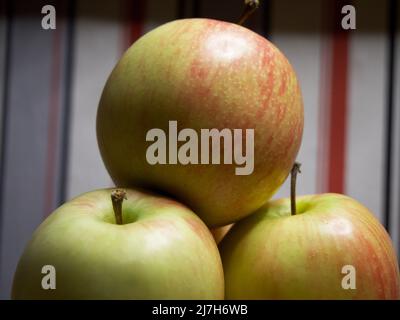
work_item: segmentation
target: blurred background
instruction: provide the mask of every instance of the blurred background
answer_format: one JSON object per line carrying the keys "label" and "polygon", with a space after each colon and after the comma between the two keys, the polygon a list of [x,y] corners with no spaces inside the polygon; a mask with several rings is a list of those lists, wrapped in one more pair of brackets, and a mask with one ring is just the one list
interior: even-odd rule
{"label": "blurred background", "polygon": [[[237,22],[243,8],[242,0],[169,0],[65,1],[14,1],[0,0],[0,265],[0,298],[9,299],[13,274],[18,260],[33,231],[49,213],[62,203],[83,192],[113,185],[102,163],[95,136],[95,119],[98,101],[107,77],[121,55],[138,37],[161,24],[178,18],[205,17]],[[302,147],[297,160],[302,163],[302,173],[298,179],[298,194],[339,192],[350,195],[368,207],[390,232],[398,253],[400,246],[399,230],[400,200],[400,35],[399,31],[400,7],[397,0],[355,0],[351,1],[319,0],[296,1],[292,0],[261,0],[261,7],[245,25],[266,37],[279,47],[289,59],[297,72],[303,92],[305,112],[305,128]],[[356,30],[341,30],[342,6],[352,4],[356,10]],[[56,30],[44,30],[41,26],[43,5],[52,4],[56,9]],[[275,197],[287,196],[290,190],[286,182]]]}

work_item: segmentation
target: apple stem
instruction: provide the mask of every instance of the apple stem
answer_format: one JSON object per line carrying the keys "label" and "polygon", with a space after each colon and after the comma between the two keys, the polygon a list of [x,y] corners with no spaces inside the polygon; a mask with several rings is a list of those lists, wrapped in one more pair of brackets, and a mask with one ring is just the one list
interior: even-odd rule
{"label": "apple stem", "polygon": [[120,189],[116,189],[112,191],[111,196],[112,203],[116,222],[116,224],[121,225],[123,224],[122,217],[122,204],[124,199],[127,199],[125,190]]}
{"label": "apple stem", "polygon": [[300,170],[301,164],[297,162],[295,162],[291,170],[291,190],[290,194],[291,200],[291,215],[296,215],[296,182],[297,174],[302,172]]}
{"label": "apple stem", "polygon": [[244,0],[245,7],[241,16],[238,23],[239,25],[243,25],[243,24],[253,13],[259,6],[259,0]]}

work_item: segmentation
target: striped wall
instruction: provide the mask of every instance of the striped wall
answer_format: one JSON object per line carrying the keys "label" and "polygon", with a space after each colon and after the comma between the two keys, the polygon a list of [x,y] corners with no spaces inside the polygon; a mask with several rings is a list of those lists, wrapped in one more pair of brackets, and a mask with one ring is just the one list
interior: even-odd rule
{"label": "striped wall", "polygon": [[[321,109],[320,96],[322,76],[325,71],[321,61],[322,60],[326,35],[322,33],[322,6],[320,0],[311,0],[310,6],[304,7],[300,2],[278,1],[271,2],[271,33],[270,38],[273,43],[279,47],[288,58],[297,73],[300,82],[303,95],[305,124],[301,149],[297,159],[302,165],[302,173],[298,178],[297,194],[311,194],[320,191],[319,165],[320,155],[319,145],[320,141],[319,130],[319,125]],[[289,178],[275,197],[282,197],[290,195]]]}
{"label": "striped wall", "polygon": [[[44,32],[41,28],[41,16],[37,14],[44,3],[36,2],[16,1],[6,3],[8,13],[7,19],[2,21],[6,26],[5,47],[6,53],[3,60],[5,67],[3,83],[1,166],[1,221],[0,280],[2,297],[6,297],[9,290],[12,272],[25,244],[33,230],[42,220],[58,203],[59,176],[61,137],[59,128],[63,115],[62,97],[63,93],[61,84],[64,72],[65,34],[65,27],[61,18],[56,32]],[[65,9],[65,1],[58,4],[60,12]]]}
{"label": "striped wall", "polygon": [[104,84],[109,74],[123,52],[123,32],[122,5],[116,1],[99,1],[95,7],[90,1],[78,1],[76,5],[76,11],[74,19],[74,33],[71,95],[71,115],[70,119],[68,159],[67,172],[68,172],[66,194],[67,199],[94,188],[110,186],[111,181],[103,166],[98,149],[96,140],[95,121],[97,106]]}
{"label": "striped wall", "polygon": [[[347,133],[345,151],[346,156],[345,175],[346,192],[358,199],[365,199],[365,204],[376,213],[383,223],[385,219],[382,209],[383,193],[379,191],[375,197],[370,197],[371,189],[378,190],[383,190],[385,181],[382,177],[382,172],[385,162],[384,144],[385,134],[384,126],[385,120],[386,91],[387,51],[387,37],[385,33],[388,5],[388,1],[370,1],[371,5],[365,7],[361,6],[357,13],[358,23],[358,31],[351,36],[349,47],[349,68],[348,83],[349,87],[347,105]],[[366,87],[374,90],[365,90]],[[374,21],[370,17],[375,17]],[[360,1],[354,4],[358,5]]]}
{"label": "striped wall", "polygon": [[[5,2],[0,0],[0,143],[2,140],[2,135],[3,129],[2,131],[3,119],[3,110],[5,95],[5,81],[7,72],[6,71],[6,64],[7,44],[6,46],[7,40],[7,32],[6,11]],[[1,168],[3,153],[0,153],[0,167]],[[1,186],[1,180],[0,183]]]}
{"label": "striped wall", "polygon": [[[393,111],[390,115],[393,123],[391,130],[387,135],[393,137],[390,141],[392,145],[389,149],[386,145],[386,150],[391,149],[391,153],[385,152],[391,159],[390,163],[391,167],[386,180],[391,187],[389,189],[390,197],[385,199],[385,203],[390,203],[390,207],[386,205],[388,216],[389,230],[398,252],[398,258],[400,255],[400,4],[395,1],[391,1],[389,8],[389,12],[390,20],[388,30],[392,29],[390,33],[388,49],[393,53],[387,55],[387,69],[391,69],[393,73],[392,78],[388,76],[387,82],[392,84],[392,90],[387,90],[387,99],[390,99],[390,94],[392,94],[393,104]],[[388,188],[385,188],[385,193]],[[388,141],[386,136],[386,142]]]}
{"label": "striped wall", "polygon": [[[16,263],[33,231],[44,218],[61,203],[85,191],[113,185],[104,167],[98,151],[95,133],[95,118],[98,101],[106,78],[125,49],[142,34],[169,20],[187,17],[209,17],[236,22],[242,11],[241,0],[124,0],[112,1],[68,0],[50,1],[57,8],[57,30],[41,30],[41,8],[47,1],[0,0],[0,274],[0,298],[8,298]],[[398,251],[400,250],[400,94],[399,90],[400,72],[400,7],[395,0],[351,0],[357,11],[357,30],[345,32],[339,29],[341,5],[348,2],[311,0],[305,2],[286,0],[264,0],[257,13],[247,23],[248,27],[266,36],[282,50],[292,63],[299,77],[304,98],[305,114],[305,128],[303,142],[298,158],[302,165],[302,173],[298,180],[298,193],[343,192],[359,200],[372,210],[390,232]],[[288,196],[289,186],[285,183],[275,197]]]}

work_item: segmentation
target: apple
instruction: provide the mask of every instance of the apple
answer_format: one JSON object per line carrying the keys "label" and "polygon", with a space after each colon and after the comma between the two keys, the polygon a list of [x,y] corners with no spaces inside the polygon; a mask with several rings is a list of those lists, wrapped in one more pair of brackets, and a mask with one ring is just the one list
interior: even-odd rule
{"label": "apple", "polygon": [[[112,192],[111,188],[86,193],[61,206],[46,219],[35,232],[32,239],[26,248],[19,262],[14,278],[12,293],[12,299],[224,299],[224,284],[222,267],[218,249],[209,230],[197,216],[186,207],[172,200],[134,190],[126,190],[127,199],[122,203],[121,191]],[[55,289],[43,290],[41,282],[46,275],[42,273],[42,268],[49,265],[54,267],[56,276]],[[113,202],[109,197],[113,194]]]}
{"label": "apple", "polygon": [[219,244],[234,224],[228,224],[230,225],[222,226],[223,227],[214,228],[210,230],[217,244]]}
{"label": "apple", "polygon": [[390,238],[383,227],[368,209],[350,197],[338,194],[305,195],[297,198],[297,214],[291,215],[290,199],[282,199],[269,202],[254,214],[235,224],[219,245],[225,274],[225,295],[227,299],[400,299],[400,286],[398,262]]}
{"label": "apple", "polygon": [[[97,115],[97,138],[102,158],[108,171],[116,185],[122,187],[138,187],[156,191],[170,196],[189,206],[210,227],[223,226],[243,218],[263,205],[284,182],[292,166],[300,146],[303,128],[303,105],[301,93],[295,72],[286,57],[269,41],[250,30],[236,24],[209,19],[184,19],[165,24],[144,35],[130,47],[117,64],[107,81],[100,100]],[[236,171],[244,166],[238,160],[251,141],[244,138],[244,132],[254,132],[254,146],[252,155],[248,160],[253,162],[253,170],[240,176]],[[165,160],[154,163],[149,162],[147,155],[151,146],[158,141],[149,140],[149,132],[155,129],[164,133],[164,148],[160,148],[158,156]],[[217,154],[210,156],[211,146],[200,150],[200,139],[202,130],[218,130],[216,137],[208,140],[214,148],[220,146]],[[243,136],[231,143],[233,130],[241,130]],[[200,152],[202,157],[215,159],[215,163],[199,162]],[[188,155],[181,149],[190,141],[192,147],[187,149]],[[192,159],[186,163],[177,158],[177,151],[185,159]],[[230,163],[226,158],[234,154],[236,159]],[[223,129],[228,137],[221,138]]]}

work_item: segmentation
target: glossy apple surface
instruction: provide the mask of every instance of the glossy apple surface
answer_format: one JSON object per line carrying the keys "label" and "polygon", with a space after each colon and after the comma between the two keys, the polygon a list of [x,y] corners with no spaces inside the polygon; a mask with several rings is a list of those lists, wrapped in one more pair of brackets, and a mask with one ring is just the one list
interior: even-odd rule
{"label": "glossy apple surface", "polygon": [[[264,38],[248,29],[231,23],[207,19],[187,19],[170,22],[155,29],[134,43],[119,61],[106,83],[99,105],[97,117],[97,138],[103,160],[107,169],[117,186],[153,189],[170,195],[187,205],[210,227],[223,226],[244,217],[263,205],[275,192],[285,180],[292,166],[300,146],[303,128],[303,109],[302,98],[295,72],[286,58],[276,47]],[[254,129],[254,171],[249,175],[235,175],[235,168],[244,166],[235,164],[148,164],[146,157],[147,148],[154,142],[146,142],[146,132],[157,127],[168,134],[170,121],[177,121],[178,131],[187,128],[195,130],[200,138],[200,129]],[[221,149],[221,163],[224,156]]]}
{"label": "glossy apple surface", "polygon": [[[124,225],[116,225],[110,196],[111,190],[105,189],[84,194],[61,206],[44,221],[36,231],[21,258],[15,274],[12,293],[12,299],[223,299],[224,284],[222,267],[218,250],[210,232],[202,221],[187,208],[173,201],[127,189],[127,198],[122,205]],[[44,276],[41,272],[43,265],[53,265],[56,270],[56,290],[42,290],[41,281]]]}
{"label": "glossy apple surface", "polygon": [[[266,205],[255,214],[235,224],[220,244],[220,250],[224,267],[226,295],[226,299],[400,299],[400,288],[398,262],[389,236],[377,219],[363,205],[348,197],[337,194],[324,194],[297,197],[297,215],[291,216],[289,199],[275,200]],[[342,267],[351,264],[355,269],[355,289],[343,289],[342,282],[347,273],[342,273]]]}

